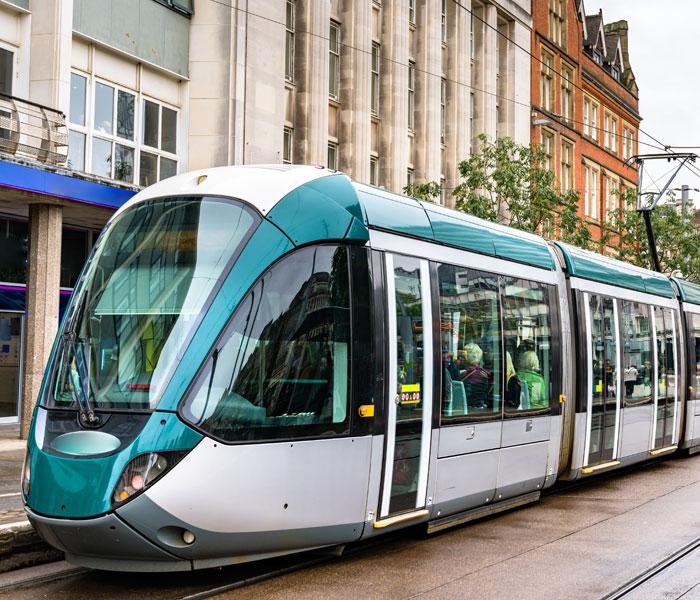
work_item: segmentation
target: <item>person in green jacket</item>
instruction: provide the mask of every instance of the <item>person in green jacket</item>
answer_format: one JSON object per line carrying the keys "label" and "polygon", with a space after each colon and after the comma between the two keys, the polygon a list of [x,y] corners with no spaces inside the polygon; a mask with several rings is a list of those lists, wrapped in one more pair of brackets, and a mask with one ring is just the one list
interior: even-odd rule
{"label": "person in green jacket", "polygon": [[530,408],[535,409],[544,408],[549,406],[549,400],[544,378],[540,372],[539,359],[535,351],[526,351],[520,356],[518,378],[528,386],[528,390],[530,402]]}

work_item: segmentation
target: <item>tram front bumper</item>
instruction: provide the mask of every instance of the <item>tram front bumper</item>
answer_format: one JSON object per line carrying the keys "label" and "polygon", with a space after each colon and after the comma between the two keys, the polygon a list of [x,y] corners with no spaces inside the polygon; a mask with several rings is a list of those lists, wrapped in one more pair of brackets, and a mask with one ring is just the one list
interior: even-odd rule
{"label": "tram front bumper", "polygon": [[113,513],[90,519],[64,519],[48,518],[37,514],[25,507],[30,522],[41,537],[50,545],[64,552],[68,561],[81,566],[98,569],[125,571],[140,571],[147,572],[192,570],[192,562],[176,557],[155,545],[133,529]]}

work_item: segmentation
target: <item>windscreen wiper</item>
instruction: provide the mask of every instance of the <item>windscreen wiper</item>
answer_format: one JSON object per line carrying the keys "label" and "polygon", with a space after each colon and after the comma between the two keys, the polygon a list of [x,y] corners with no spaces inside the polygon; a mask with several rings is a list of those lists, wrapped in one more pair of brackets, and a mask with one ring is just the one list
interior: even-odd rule
{"label": "windscreen wiper", "polygon": [[[90,427],[94,427],[98,425],[100,421],[99,417],[95,413],[90,400],[90,394],[89,375],[90,371],[89,348],[86,352],[87,341],[82,339],[71,336],[66,337],[66,350],[72,350],[73,359],[68,365],[71,387],[74,398],[79,408],[79,418],[82,425]],[[70,351],[65,354],[70,355]]]}

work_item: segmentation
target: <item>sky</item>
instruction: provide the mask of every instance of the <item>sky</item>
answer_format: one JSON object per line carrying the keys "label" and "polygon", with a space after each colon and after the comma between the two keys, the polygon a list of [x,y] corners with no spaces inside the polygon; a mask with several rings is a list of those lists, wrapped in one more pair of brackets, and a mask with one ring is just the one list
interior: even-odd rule
{"label": "sky", "polygon": [[[602,8],[604,23],[627,19],[629,26],[629,60],[639,88],[641,128],[665,144],[676,146],[700,145],[700,112],[697,107],[700,96],[700,71],[694,61],[700,29],[700,0],[588,0],[584,0],[586,14],[592,15]],[[700,190],[700,178],[684,168],[673,182],[672,187],[680,187],[683,183]],[[665,181],[664,175],[673,165],[662,160],[652,168],[649,162],[646,167],[661,187]],[[654,153],[655,149],[639,144],[639,153]],[[700,191],[692,191],[691,196],[700,209]],[[657,190],[653,182],[645,177],[645,189]],[[640,132],[639,141],[654,143]],[[700,148],[690,150],[700,155]],[[700,171],[700,158],[695,163]]]}

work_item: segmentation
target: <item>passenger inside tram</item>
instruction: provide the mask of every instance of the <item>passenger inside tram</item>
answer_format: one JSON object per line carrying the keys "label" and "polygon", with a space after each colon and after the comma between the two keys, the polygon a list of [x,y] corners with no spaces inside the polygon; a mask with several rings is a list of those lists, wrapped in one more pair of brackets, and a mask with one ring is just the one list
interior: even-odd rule
{"label": "passenger inside tram", "polygon": [[530,404],[530,408],[534,409],[546,407],[549,402],[544,379],[540,371],[540,362],[536,352],[529,350],[522,353],[520,359],[518,377],[527,387]]}
{"label": "passenger inside tram", "polygon": [[482,360],[484,353],[478,344],[471,342],[466,345],[464,349],[466,359],[467,367],[464,371],[460,373],[460,378],[464,385],[467,398],[468,408],[483,409],[487,407],[487,402],[493,382],[492,376],[491,372],[482,366]]}

